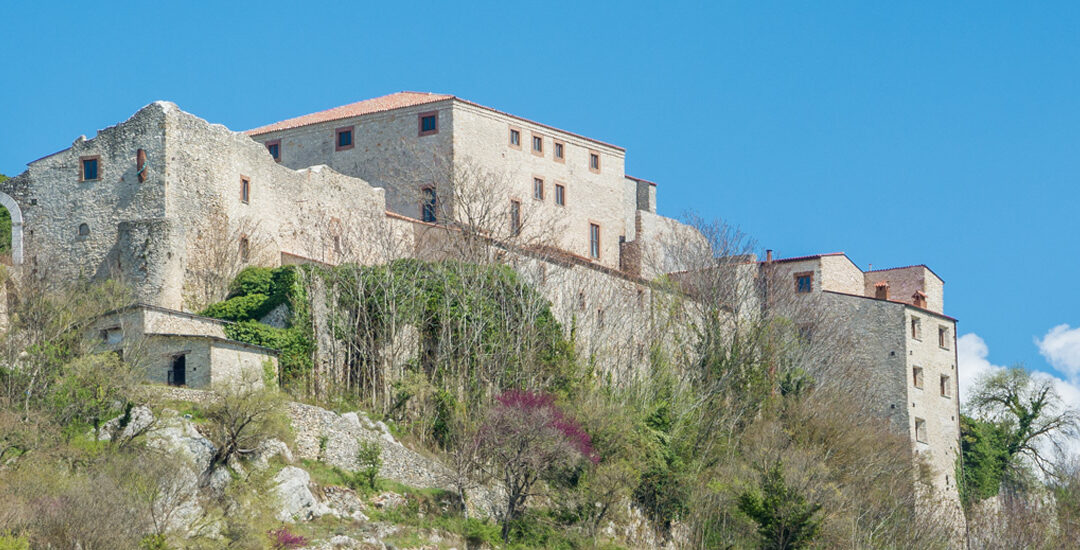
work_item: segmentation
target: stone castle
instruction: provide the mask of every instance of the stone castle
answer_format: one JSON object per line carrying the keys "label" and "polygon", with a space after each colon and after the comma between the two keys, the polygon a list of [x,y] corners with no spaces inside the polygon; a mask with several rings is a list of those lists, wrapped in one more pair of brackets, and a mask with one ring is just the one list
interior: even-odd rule
{"label": "stone castle", "polygon": [[[123,332],[145,335],[158,362],[150,375],[161,382],[202,386],[255,369],[275,352],[225,339],[219,323],[190,314],[218,298],[212,292],[245,265],[376,263],[407,257],[434,259],[474,254],[509,263],[541,289],[562,321],[576,320],[578,347],[615,375],[635,372],[647,359],[647,343],[672,331],[648,313],[658,278],[680,279],[712,258],[705,237],[694,228],[657,214],[657,184],[624,173],[625,149],[447,95],[400,92],[240,132],[209,123],[165,101],[146,105],[128,120],[73,143],[71,147],[31,162],[24,173],[0,184],[0,203],[11,212],[13,273],[60,280],[78,277],[119,278],[131,285],[141,306],[117,313],[94,326],[106,343],[119,346]],[[769,272],[776,290],[755,300],[807,299],[834,312],[853,342],[879,409],[934,468],[934,485],[954,507],[958,502],[954,472],[960,446],[955,319],[944,314],[942,279],[924,265],[865,272],[842,253],[774,260],[769,253],[763,261],[746,257],[738,269]]]}

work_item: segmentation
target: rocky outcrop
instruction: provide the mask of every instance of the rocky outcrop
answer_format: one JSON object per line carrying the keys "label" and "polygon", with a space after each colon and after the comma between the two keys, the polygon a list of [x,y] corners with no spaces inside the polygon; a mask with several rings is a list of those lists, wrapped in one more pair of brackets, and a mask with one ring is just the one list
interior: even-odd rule
{"label": "rocky outcrop", "polygon": [[275,485],[274,492],[279,501],[280,507],[276,517],[280,520],[292,522],[297,521],[306,521],[330,514],[337,515],[325,504],[316,499],[311,490],[311,484],[310,475],[303,469],[293,466],[286,466],[274,478]]}

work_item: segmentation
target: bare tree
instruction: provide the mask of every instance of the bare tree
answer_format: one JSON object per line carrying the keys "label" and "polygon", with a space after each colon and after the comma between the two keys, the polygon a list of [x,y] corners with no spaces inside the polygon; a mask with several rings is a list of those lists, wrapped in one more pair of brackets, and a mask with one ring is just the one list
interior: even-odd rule
{"label": "bare tree", "polygon": [[222,208],[215,208],[196,230],[195,239],[190,243],[184,283],[184,301],[187,308],[193,311],[201,311],[211,304],[224,300],[228,294],[230,284],[244,267],[251,265],[265,265],[272,262],[271,253],[271,238],[260,228],[260,223],[249,218],[230,220]]}

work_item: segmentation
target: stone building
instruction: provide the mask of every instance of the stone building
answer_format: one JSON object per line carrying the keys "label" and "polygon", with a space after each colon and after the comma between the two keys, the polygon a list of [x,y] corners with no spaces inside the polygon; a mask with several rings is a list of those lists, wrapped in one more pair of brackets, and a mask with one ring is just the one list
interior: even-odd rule
{"label": "stone building", "polygon": [[[555,315],[574,330],[578,350],[616,380],[647,373],[648,347],[662,341],[674,355],[685,351],[687,325],[656,313],[676,310],[652,282],[659,276],[700,267],[716,260],[704,237],[693,228],[656,214],[657,185],[624,174],[625,149],[447,95],[402,92],[280,122],[242,133],[209,123],[165,101],[147,105],[126,121],[29,164],[25,173],[0,184],[0,203],[12,213],[15,274],[64,279],[82,276],[119,278],[130,284],[143,306],[102,322],[103,339],[115,343],[115,327],[155,342],[153,379],[167,382],[176,354],[185,353],[185,383],[194,386],[253,367],[267,352],[225,340],[220,324],[187,314],[219,299],[230,278],[245,265],[380,263],[401,257],[452,258],[479,241],[485,258],[513,265],[552,302]],[[771,273],[794,298],[811,294],[845,317],[883,414],[912,439],[913,449],[934,465],[936,485],[955,502],[953,466],[958,448],[955,320],[944,314],[942,280],[924,266],[864,272],[841,253],[745,264]],[[184,330],[159,328],[158,318],[185,319]]]}
{"label": "stone building", "polygon": [[88,337],[97,340],[103,349],[137,357],[151,382],[197,388],[206,388],[222,384],[248,383],[261,386],[267,376],[277,377],[277,351],[227,338],[224,329],[227,322],[144,304],[137,304],[102,316],[91,325]]}

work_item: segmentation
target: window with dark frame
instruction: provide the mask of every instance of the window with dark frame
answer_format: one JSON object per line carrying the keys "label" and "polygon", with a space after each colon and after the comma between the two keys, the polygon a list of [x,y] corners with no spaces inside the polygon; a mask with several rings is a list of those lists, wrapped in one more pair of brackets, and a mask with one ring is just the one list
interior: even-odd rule
{"label": "window with dark frame", "polygon": [[924,383],[923,368],[916,366],[912,368],[913,387],[921,389],[924,387]]}
{"label": "window with dark frame", "polygon": [[100,157],[96,156],[91,157],[84,157],[80,159],[80,181],[94,181],[99,179],[99,163]]}
{"label": "window with dark frame", "polygon": [[265,144],[268,151],[272,157],[275,161],[280,162],[281,159],[280,154],[280,140],[272,140],[274,141],[269,141]]}
{"label": "window with dark frame", "polygon": [[239,240],[239,250],[241,261],[245,262],[249,262],[250,252],[250,244],[249,240],[247,236],[241,236]]}
{"label": "window with dark frame", "polygon": [[520,148],[520,131],[516,129],[511,128],[509,132],[509,145],[516,148]]}
{"label": "window with dark frame", "polygon": [[532,152],[542,155],[543,151],[543,140],[542,136],[536,136],[534,135],[532,139]]}
{"label": "window with dark frame", "polygon": [[948,340],[948,328],[943,326],[939,326],[939,347],[945,349],[949,349]]}
{"label": "window with dark frame", "polygon": [[950,397],[950,393],[949,389],[950,385],[950,377],[946,375],[940,375],[940,395],[944,397]]}
{"label": "window with dark frame", "polygon": [[596,224],[590,223],[590,257],[597,259],[599,259],[601,246],[600,239],[600,226]]}
{"label": "window with dark frame", "polygon": [[812,292],[812,272],[804,272],[794,274],[796,293],[808,293]]}
{"label": "window with dark frame", "polygon": [[89,224],[85,223],[81,223],[78,228],[78,236],[83,237],[89,236],[90,232]]}
{"label": "window with dark frame", "polygon": [[534,178],[534,193],[533,195],[535,199],[542,200],[544,199],[544,180],[541,178]]}
{"label": "window with dark frame", "polygon": [[564,143],[556,141],[553,144],[553,152],[555,160],[564,160]]}
{"label": "window with dark frame", "polygon": [[559,206],[565,206],[565,186],[560,184],[555,184],[555,204]]}
{"label": "window with dark frame", "polygon": [[911,337],[918,340],[921,340],[921,320],[917,317],[912,316],[911,321]]}
{"label": "window with dark frame", "polygon": [[598,173],[600,172],[600,158],[599,153],[594,152],[590,152],[589,157],[589,167],[590,171]]}
{"label": "window with dark frame", "polygon": [[437,210],[437,198],[436,189],[429,187],[422,190],[423,197],[421,217],[423,221],[433,223],[437,221],[436,208]]}
{"label": "window with dark frame", "polygon": [[423,136],[432,135],[438,133],[438,125],[437,112],[427,112],[418,114],[418,135],[422,137]]}
{"label": "window with dark frame", "polygon": [[512,236],[518,236],[521,231],[521,219],[520,215],[521,211],[521,202],[516,200],[511,200],[510,209],[510,231]]}
{"label": "window with dark frame", "polygon": [[335,150],[339,151],[353,148],[354,144],[353,137],[353,126],[349,126],[336,129]]}
{"label": "window with dark frame", "polygon": [[245,177],[241,177],[241,189],[240,200],[244,203],[250,203],[250,179]]}
{"label": "window with dark frame", "polygon": [[919,418],[915,418],[915,435],[916,441],[923,443],[927,443],[926,423],[924,419]]}

